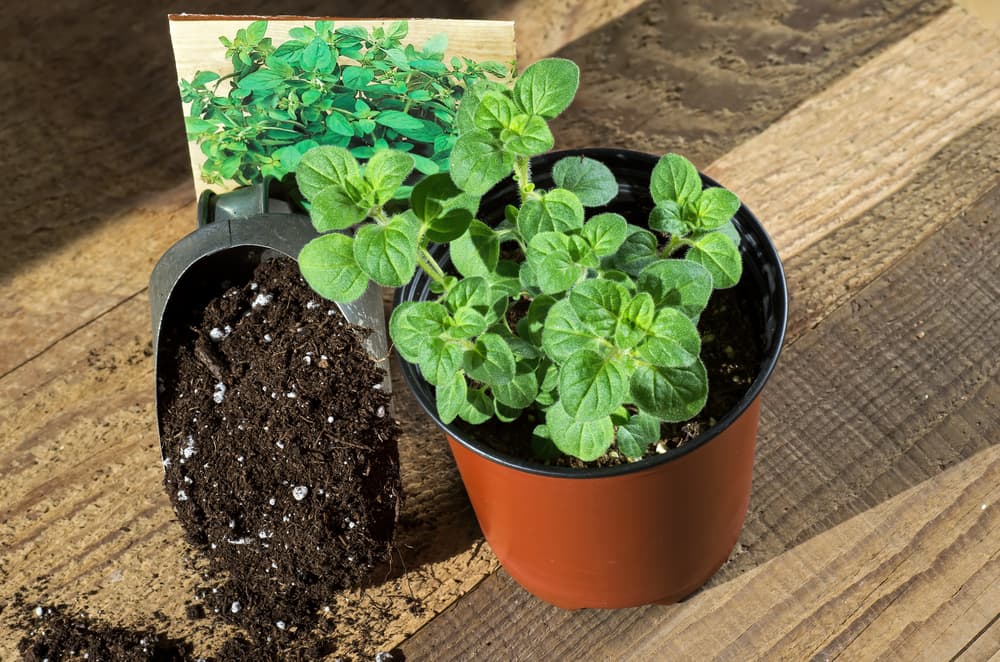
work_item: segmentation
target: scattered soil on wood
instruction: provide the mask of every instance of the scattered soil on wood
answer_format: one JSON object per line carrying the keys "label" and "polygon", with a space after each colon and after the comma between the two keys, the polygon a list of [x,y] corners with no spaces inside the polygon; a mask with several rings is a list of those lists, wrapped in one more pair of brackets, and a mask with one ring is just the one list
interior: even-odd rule
{"label": "scattered soil on wood", "polygon": [[[646,457],[675,448],[690,441],[711,427],[739,402],[754,380],[762,359],[762,352],[758,339],[746,330],[756,326],[737,288],[715,291],[700,319],[699,328],[703,340],[701,357],[708,373],[709,393],[706,405],[696,417],[684,423],[661,424],[661,445],[649,445]],[[542,417],[532,409],[527,411],[513,423],[501,424],[494,420],[479,426],[471,426],[459,420],[454,424],[467,434],[502,452],[519,458],[540,461],[532,445],[532,432]],[[592,468],[624,464],[629,461],[612,448],[609,453],[591,463],[562,455],[542,462],[549,466]]]}
{"label": "scattered soil on wood", "polygon": [[181,642],[172,640],[153,629],[133,630],[98,622],[82,614],[70,615],[64,606],[39,606],[30,611],[32,615],[21,624],[26,633],[17,646],[24,661],[31,662],[70,660],[87,660],[91,662],[181,662],[192,659],[190,647]]}
{"label": "scattered soil on wood", "polygon": [[198,591],[206,611],[244,629],[251,641],[231,643],[232,649],[297,651],[304,659],[325,654],[302,637],[319,624],[335,590],[362,585],[373,569],[388,558],[401,494],[396,426],[389,412],[390,396],[381,389],[384,374],[362,347],[363,331],[348,324],[336,308],[310,291],[291,259],[273,259],[260,264],[250,282],[229,289],[180,327],[182,336],[165,344],[179,347],[176,369],[162,362],[159,368],[162,436],[167,489],[188,540],[210,561],[209,581],[220,574],[227,578],[222,585]]}

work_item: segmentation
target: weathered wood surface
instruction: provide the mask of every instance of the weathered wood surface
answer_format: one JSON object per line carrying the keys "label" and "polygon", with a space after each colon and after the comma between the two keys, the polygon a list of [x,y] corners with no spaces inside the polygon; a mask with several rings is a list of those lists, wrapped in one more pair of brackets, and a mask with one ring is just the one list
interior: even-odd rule
{"label": "weathered wood surface", "polygon": [[[827,538],[870,510],[927,480],[938,481],[947,465],[987,476],[989,447],[997,442],[996,341],[996,260],[983,235],[996,232],[995,154],[1000,153],[996,106],[940,115],[934,102],[913,109],[876,89],[877,102],[846,113],[826,88],[864,83],[865,67],[837,83],[856,66],[875,67],[890,87],[897,76],[936,96],[944,86],[973,105],[996,91],[995,36],[937,0],[778,1],[692,4],[608,2],[453,3],[439,7],[439,16],[525,19],[533,33],[518,26],[519,49],[539,56],[571,37],[579,39],[559,52],[580,62],[585,73],[580,98],[555,127],[559,146],[603,144],[655,151],[684,150],[745,197],[770,227],[769,189],[752,184],[767,163],[753,160],[748,141],[787,142],[786,156],[814,143],[821,124],[848,149],[814,152],[826,167],[812,170],[822,182],[836,182],[854,147],[866,156],[843,186],[880,165],[867,145],[869,130],[898,161],[901,179],[886,190],[868,188],[838,215],[785,217],[787,243],[819,224],[827,224],[787,260],[793,296],[792,344],[769,391],[751,513],[740,553],[702,596],[732,586],[737,605],[780,604],[773,585],[754,580],[798,546]],[[40,575],[51,576],[30,598],[53,597],[119,622],[142,624],[159,608],[171,635],[189,637],[209,652],[226,630],[183,619],[182,608],[196,582],[162,488],[154,421],[145,284],[154,261],[193,224],[194,214],[180,119],[167,40],[166,7],[103,7],[63,3],[13,14],[11,40],[18,52],[37,53],[40,43],[72,43],[93,57],[69,57],[53,47],[49,67],[14,58],[0,75],[37,81],[38,97],[0,99],[11,125],[0,130],[4,154],[38,154],[32,164],[9,162],[15,194],[0,201],[0,212],[10,226],[11,256],[0,269],[0,606]],[[402,640],[497,567],[481,538],[449,458],[429,420],[415,413],[403,446],[407,495],[399,557],[409,571],[368,592],[333,596],[338,612],[366,620],[385,646]],[[547,610],[500,574],[493,575],[408,643],[408,652],[478,652],[492,658],[487,642],[506,642],[524,653],[566,649],[599,657],[609,636],[659,650],[662,623],[645,610],[567,614]],[[833,555],[826,566],[804,564],[782,575],[819,606],[853,567]],[[783,650],[772,638],[791,632],[791,614],[761,624],[746,621],[762,638],[720,650],[738,658]],[[996,652],[997,624],[976,638],[938,619],[943,640],[963,640],[966,656]],[[957,570],[940,570],[940,585],[958,591],[975,545],[951,545]],[[422,7],[381,3],[364,14],[420,15]],[[969,601],[962,625],[986,626],[984,605]],[[0,659],[11,657],[17,634],[0,624]],[[840,396],[823,406],[824,423],[802,423],[821,397]],[[934,270],[903,266],[932,245]],[[934,546],[946,550],[951,529],[927,525]],[[331,7],[301,3],[282,11],[329,15]],[[853,602],[875,623],[898,614]],[[885,115],[900,125],[900,136],[878,132]],[[86,68],[99,58],[107,77],[97,84]],[[927,45],[928,29],[960,57]],[[924,583],[913,581],[909,603],[928,596]],[[410,595],[425,602],[422,614],[405,611]],[[909,140],[928,147],[903,163]],[[702,628],[674,634],[695,646]],[[139,37],[105,45],[116,31]],[[41,22],[41,11],[59,12],[60,21]],[[821,446],[839,431],[842,446]],[[822,567],[822,582],[806,574]],[[990,578],[984,562],[977,582]],[[947,356],[941,371],[928,367]],[[397,411],[417,410],[404,400]]]}

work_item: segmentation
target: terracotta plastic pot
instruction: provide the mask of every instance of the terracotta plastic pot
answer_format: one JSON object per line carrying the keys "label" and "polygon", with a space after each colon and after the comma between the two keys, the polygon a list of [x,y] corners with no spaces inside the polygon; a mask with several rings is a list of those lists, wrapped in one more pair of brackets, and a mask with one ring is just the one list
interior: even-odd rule
{"label": "terracotta plastic pot", "polygon": [[[745,272],[737,288],[742,298],[751,302],[754,314],[747,332],[755,334],[764,353],[756,377],[745,396],[717,424],[692,441],[669,452],[626,465],[589,470],[549,467],[503,454],[437,418],[433,387],[423,380],[417,366],[403,362],[402,373],[422,406],[443,428],[486,540],[510,575],[533,594],[562,608],[616,608],[677,601],[698,589],[725,562],[739,536],[748,506],[761,391],[777,362],[787,321],[786,282],[776,250],[759,221],[743,206],[735,218],[740,233]],[[623,213],[633,223],[644,224],[652,205],[648,193],[649,177],[658,157],[620,150],[583,150],[548,154],[533,161],[533,178],[541,187],[551,186],[550,168],[563,156],[583,154],[610,166],[621,184],[620,193],[608,208]],[[484,198],[479,215],[487,223],[500,223],[506,203],[516,200],[516,186],[508,180]],[[420,278],[397,291],[397,301],[429,299],[429,282]],[[438,246],[435,257],[447,264],[446,250]],[[717,183],[703,176],[706,186]]]}

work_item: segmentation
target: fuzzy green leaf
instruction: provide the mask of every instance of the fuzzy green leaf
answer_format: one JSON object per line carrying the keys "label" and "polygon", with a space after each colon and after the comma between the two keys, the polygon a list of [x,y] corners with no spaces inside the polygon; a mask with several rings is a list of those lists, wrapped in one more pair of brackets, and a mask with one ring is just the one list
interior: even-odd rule
{"label": "fuzzy green leaf", "polygon": [[701,264],[711,273],[714,287],[719,290],[731,287],[738,283],[742,274],[742,259],[738,248],[728,236],[721,232],[715,231],[704,235],[695,240],[685,256],[687,260]]}
{"label": "fuzzy green leaf", "polygon": [[610,169],[599,161],[581,156],[564,157],[553,166],[552,175],[557,187],[566,189],[575,193],[583,205],[589,207],[595,207],[604,205],[611,201],[618,193],[619,185]]}
{"label": "fuzzy green leaf", "polygon": [[538,394],[538,381],[537,376],[533,368],[525,362],[518,363],[516,373],[513,379],[504,384],[494,384],[491,391],[498,402],[515,409],[524,409],[533,403]]}
{"label": "fuzzy green leaf", "polygon": [[659,205],[666,201],[672,201],[681,207],[698,196],[701,191],[702,184],[697,170],[691,162],[682,156],[670,153],[664,156],[659,160],[652,173],[650,187],[654,202]]}
{"label": "fuzzy green leaf", "polygon": [[557,448],[564,453],[586,461],[596,460],[607,452],[614,440],[614,427],[609,415],[595,421],[579,422],[566,412],[561,403],[557,402],[546,411],[546,428]]}
{"label": "fuzzy green leaf", "polygon": [[513,118],[518,112],[517,108],[508,95],[502,92],[490,90],[486,92],[480,99],[473,118],[473,125],[478,129],[496,132],[509,127]]}
{"label": "fuzzy green leaf", "polygon": [[726,236],[738,247],[741,242],[741,236],[733,221],[724,224],[716,230],[718,232]]}
{"label": "fuzzy green leaf", "polygon": [[559,391],[561,403],[566,412],[579,421],[593,421],[608,415],[621,406],[628,394],[629,386],[629,378],[622,361],[610,355],[604,356],[593,351],[584,349],[575,353],[561,366],[559,378]]}
{"label": "fuzzy green leaf", "polygon": [[613,333],[623,309],[629,298],[625,287],[615,282],[604,280],[591,279],[581,283],[570,292],[569,302],[580,321],[596,335],[609,338]]}
{"label": "fuzzy green leaf", "polygon": [[556,188],[538,197],[530,197],[522,206],[517,217],[518,230],[529,243],[539,232],[565,232],[583,227],[585,214],[583,206],[577,196],[568,190]]}
{"label": "fuzzy green leaf", "polygon": [[414,187],[410,197],[411,208],[424,223],[426,236],[432,241],[440,243],[449,242],[463,235],[473,219],[473,212],[465,208],[459,207],[447,209],[455,204],[455,198],[462,195],[462,191],[454,184],[446,172],[426,177]]}
{"label": "fuzzy green leaf", "polygon": [[536,235],[529,243],[525,263],[530,267],[538,286],[544,294],[554,294],[565,291],[574,285],[584,273],[584,269],[573,260],[570,237],[558,232],[543,232]]}
{"label": "fuzzy green leaf", "polygon": [[403,183],[412,170],[414,163],[412,156],[402,152],[387,149],[376,152],[366,164],[364,174],[365,179],[370,183],[375,193],[377,205],[383,205],[392,199],[396,191]]}
{"label": "fuzzy green leaf", "polygon": [[449,424],[455,420],[467,405],[468,387],[464,373],[460,370],[454,373],[447,379],[438,384],[436,390],[436,402],[438,415],[445,424]]}
{"label": "fuzzy green leaf", "polygon": [[541,345],[542,341],[542,331],[544,327],[546,317],[555,302],[554,297],[547,295],[539,295],[534,298],[529,306],[527,314],[524,320],[526,333],[521,336],[536,345]]}
{"label": "fuzzy green leaf", "polygon": [[486,388],[479,388],[477,389],[468,389],[466,396],[466,402],[459,413],[459,417],[465,421],[473,425],[479,425],[490,419],[495,414],[495,406],[492,398],[486,392]]}
{"label": "fuzzy green leaf", "polygon": [[700,359],[685,368],[670,368],[641,364],[632,375],[630,383],[631,398],[642,411],[665,421],[674,422],[686,421],[701,411],[706,401],[708,392],[707,373]]}
{"label": "fuzzy green leaf", "polygon": [[628,224],[624,217],[616,213],[603,213],[589,219],[583,227],[581,235],[591,246],[595,254],[602,257],[614,254],[625,241],[628,230]]}
{"label": "fuzzy green leaf", "polygon": [[548,151],[554,146],[554,138],[547,124],[543,118],[537,115],[518,114],[513,117],[508,127],[501,130],[500,137],[505,150],[521,156],[535,156]]}
{"label": "fuzzy green leaf", "polygon": [[500,148],[489,132],[479,130],[459,135],[452,150],[450,161],[450,172],[455,183],[463,190],[473,195],[481,196],[513,171],[514,156]]}
{"label": "fuzzy green leaf", "polygon": [[607,259],[607,264],[610,268],[619,270],[633,276],[637,276],[644,267],[658,259],[658,243],[655,235],[646,230],[634,225],[628,225],[628,235],[618,251]]}
{"label": "fuzzy green leaf", "polygon": [[371,279],[384,286],[397,287],[409,282],[412,278],[416,267],[418,221],[410,212],[392,217],[386,225],[374,224],[365,225],[357,229],[354,246],[354,255],[358,263]]}
{"label": "fuzzy green leaf", "polygon": [[453,313],[453,325],[449,330],[449,335],[456,339],[467,339],[480,335],[486,331],[488,324],[487,320],[483,313],[472,307],[466,306],[460,308]]}
{"label": "fuzzy green leaf", "polygon": [[713,279],[707,268],[694,261],[672,259],[654,262],[640,272],[637,282],[639,290],[650,294],[657,307],[673,307],[680,310],[691,319],[697,318],[705,308],[713,290]]}
{"label": "fuzzy green leaf", "polygon": [[360,169],[356,160],[349,151],[341,147],[327,146],[320,146],[312,149],[304,154],[296,170],[296,180],[302,194],[309,200],[313,200],[320,192],[329,187],[336,186],[346,190],[346,181],[360,179]]}
{"label": "fuzzy green leaf", "polygon": [[488,226],[477,220],[470,222],[468,230],[461,236],[453,241],[450,246],[450,254],[453,264],[460,274],[467,277],[472,276],[484,276],[494,271],[498,264],[500,248],[500,243],[496,233]]}
{"label": "fuzzy green leaf", "polygon": [[464,356],[464,350],[458,343],[440,338],[433,338],[428,342],[428,351],[419,364],[421,372],[425,379],[433,385],[444,384],[448,383],[456,373],[460,372],[463,366]]}
{"label": "fuzzy green leaf", "polygon": [[427,301],[421,302],[408,301],[401,304],[394,309],[391,315],[389,326],[390,335],[397,350],[404,359],[413,363],[418,363],[429,355],[429,339],[440,337],[447,331],[449,315],[447,309],[439,303]]}
{"label": "fuzzy green leaf", "polygon": [[662,308],[656,314],[655,320],[648,330],[648,336],[644,342],[637,347],[637,352],[640,357],[653,365],[670,368],[678,368],[690,365],[698,358],[701,347],[701,340],[694,322],[682,312],[672,308]]}
{"label": "fuzzy green leaf", "polygon": [[582,350],[593,350],[599,352],[604,340],[588,328],[579,318],[573,309],[568,299],[562,299],[553,304],[547,314],[542,332],[542,346],[548,356],[561,365],[575,353]]}
{"label": "fuzzy green leaf", "polygon": [[463,95],[455,119],[455,130],[460,135],[478,130],[474,118],[483,97],[492,91],[507,94],[507,88],[493,81],[481,79],[475,81],[466,91]]}
{"label": "fuzzy green leaf", "polygon": [[570,60],[555,58],[547,58],[528,66],[515,83],[513,92],[515,100],[526,113],[540,116],[546,119],[553,119],[569,106],[575,96],[579,83],[580,70],[578,66]]}
{"label": "fuzzy green leaf", "polygon": [[716,230],[732,219],[740,207],[740,202],[735,194],[723,188],[714,187],[705,189],[697,199],[695,206],[695,212],[699,228],[703,230]]}
{"label": "fuzzy green leaf", "polygon": [[327,188],[314,197],[311,207],[310,216],[314,227],[320,232],[342,229],[349,227],[363,220],[367,215],[368,207],[355,201],[345,189],[335,185]]}
{"label": "fuzzy green leaf", "polygon": [[484,333],[477,338],[474,348],[467,350],[465,354],[465,370],[471,378],[489,385],[500,385],[509,382],[516,373],[516,364],[514,355],[510,347],[501,336],[495,333]]}
{"label": "fuzzy green leaf", "polygon": [[238,84],[240,88],[247,89],[260,94],[268,94],[280,87],[284,85],[285,79],[281,74],[267,69],[259,69],[251,73],[241,79]]}
{"label": "fuzzy green leaf", "polygon": [[325,124],[330,131],[337,135],[350,137],[354,137],[354,129],[344,115],[334,112],[327,117]]}
{"label": "fuzzy green leaf", "polygon": [[301,273],[311,288],[322,296],[333,301],[350,302],[359,298],[368,287],[368,278],[354,259],[353,238],[337,233],[332,233],[317,237],[304,246],[298,256]]}
{"label": "fuzzy green leaf", "polygon": [[673,200],[664,200],[653,209],[650,214],[648,224],[651,229],[667,234],[675,236],[685,236],[691,231],[682,216],[682,211],[679,205]]}
{"label": "fuzzy green leaf", "polygon": [[618,323],[614,330],[614,341],[616,346],[623,349],[630,349],[645,338],[648,330],[654,325],[656,310],[652,297],[648,293],[640,292],[627,303],[621,312]]}
{"label": "fuzzy green leaf", "polygon": [[641,412],[630,417],[628,421],[617,429],[617,445],[620,452],[630,459],[638,459],[644,457],[647,447],[660,439],[660,423],[659,419]]}
{"label": "fuzzy green leaf", "polygon": [[349,66],[344,68],[341,75],[344,86],[350,89],[357,90],[361,90],[374,81],[374,72],[369,68],[354,66]]}

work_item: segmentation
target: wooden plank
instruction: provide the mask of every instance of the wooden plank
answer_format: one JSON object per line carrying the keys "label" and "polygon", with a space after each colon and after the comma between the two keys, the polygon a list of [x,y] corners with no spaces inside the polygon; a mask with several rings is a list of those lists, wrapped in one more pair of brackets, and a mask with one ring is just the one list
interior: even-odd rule
{"label": "wooden plank", "polygon": [[993,0],[955,0],[957,4],[982,21],[987,25],[995,29],[1000,29],[1000,6]]}
{"label": "wooden plank", "polygon": [[[1000,326],[1000,254],[993,248],[1000,239],[1000,187],[995,187],[969,209],[963,211],[799,341],[787,348],[765,396],[753,491],[746,526],[732,557],[710,584],[716,587],[940,472],[945,467],[1000,442],[1000,336],[983,332]],[[485,651],[486,641],[504,651],[519,651],[525,658],[587,655],[613,630],[623,643],[658,615],[657,607],[619,611],[562,612],[514,588],[503,573],[492,576],[411,640],[415,650],[430,643],[464,656]]]}
{"label": "wooden plank", "polygon": [[959,8],[953,8],[926,27],[893,46],[865,66],[862,75],[849,76],[804,102],[796,111],[714,163],[709,171],[723,182],[739,182],[737,192],[762,219],[787,260],[903,188],[914,173],[948,143],[1000,109],[1000,38]]}
{"label": "wooden plank", "polygon": [[[960,652],[971,655],[990,651],[991,621],[1000,599],[1000,449],[994,446],[941,474],[890,499],[729,582],[700,593],[682,604],[633,610],[631,619],[615,618],[628,612],[561,612],[540,614],[529,605],[527,614],[506,621],[506,611],[489,604],[474,618],[448,618],[450,611],[401,647],[408,659],[610,659],[621,660],[684,659],[843,659],[947,659]],[[504,583],[504,597],[520,591],[508,578]]]}

